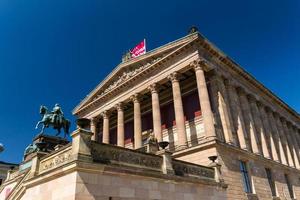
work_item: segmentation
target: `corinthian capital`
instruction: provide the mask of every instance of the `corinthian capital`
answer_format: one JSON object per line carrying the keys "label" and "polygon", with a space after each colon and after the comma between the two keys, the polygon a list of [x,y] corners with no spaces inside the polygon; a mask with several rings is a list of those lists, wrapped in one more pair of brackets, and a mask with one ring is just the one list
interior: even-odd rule
{"label": "corinthian capital", "polygon": [[140,94],[137,93],[133,95],[130,97],[131,102],[132,100],[133,102],[134,103],[139,103],[140,101]]}
{"label": "corinthian capital", "polygon": [[147,88],[152,92],[150,93],[157,93],[158,91],[158,84],[154,83],[152,84]]}
{"label": "corinthian capital", "polygon": [[201,58],[199,58],[195,60],[190,63],[190,67],[191,66],[193,67],[195,71],[200,70],[204,70],[208,68],[208,64],[207,61]]}
{"label": "corinthian capital", "polygon": [[178,72],[175,72],[171,73],[168,77],[168,79],[172,82],[178,82],[179,80],[179,73]]}
{"label": "corinthian capital", "polygon": [[119,104],[118,102],[115,106],[115,107],[117,110],[118,111],[122,111],[124,106],[124,104],[120,102]]}
{"label": "corinthian capital", "polygon": [[102,117],[106,119],[109,118],[110,114],[111,113],[107,110],[106,110],[102,112],[101,115]]}

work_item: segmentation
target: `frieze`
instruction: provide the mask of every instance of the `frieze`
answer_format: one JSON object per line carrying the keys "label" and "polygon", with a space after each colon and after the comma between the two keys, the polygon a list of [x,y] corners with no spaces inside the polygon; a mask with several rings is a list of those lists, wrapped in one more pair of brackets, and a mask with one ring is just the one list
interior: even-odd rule
{"label": "frieze", "polygon": [[41,161],[39,170],[40,172],[52,169],[60,166],[66,163],[71,160],[72,156],[72,152],[70,148],[69,150],[50,159],[48,159],[44,161],[43,160]]}
{"label": "frieze", "polygon": [[99,96],[100,96],[114,89],[121,84],[126,81],[138,74],[147,68],[154,63],[161,59],[163,57],[159,57],[155,59],[154,59],[150,62],[146,63],[146,64],[139,67],[133,70],[124,72],[123,73],[122,75],[118,76],[118,78],[113,81],[112,82]]}
{"label": "frieze", "polygon": [[148,155],[143,153],[133,151],[125,149],[122,149],[108,145],[93,143],[92,148],[92,156],[94,161],[109,164],[115,164],[142,168],[144,167],[159,171],[161,170],[162,162],[162,158],[159,156]]}
{"label": "frieze", "polygon": [[214,170],[212,169],[207,168],[199,166],[196,166],[178,161],[173,161],[173,168],[175,172],[175,175],[184,176],[193,176],[204,177],[212,179],[214,179]]}

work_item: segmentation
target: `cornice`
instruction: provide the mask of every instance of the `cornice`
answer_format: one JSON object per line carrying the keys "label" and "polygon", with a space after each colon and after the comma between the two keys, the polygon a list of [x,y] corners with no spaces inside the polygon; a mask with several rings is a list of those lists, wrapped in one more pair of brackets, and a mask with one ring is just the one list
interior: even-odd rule
{"label": "cornice", "polygon": [[82,108],[87,101],[88,101],[106,84],[110,81],[112,77],[113,77],[121,70],[134,64],[136,64],[155,56],[166,51],[171,50],[178,47],[179,46],[189,42],[194,39],[202,36],[198,34],[200,33],[195,32],[197,33],[190,34],[181,38],[154,49],[150,51],[145,54],[133,59],[131,59],[116,66],[116,68],[102,81],[97,85],[95,89],[94,89],[74,108],[72,112],[74,115],[78,113]]}
{"label": "cornice", "polygon": [[226,55],[213,44],[206,39],[202,40],[199,40],[200,45],[208,52],[211,54],[212,58],[220,64],[229,68],[242,77],[248,82],[254,86],[254,88],[258,89],[269,98],[276,102],[276,103],[293,116],[298,120],[299,123],[300,119],[300,115],[297,112],[284,102],[277,96],[271,91],[268,89],[256,79],[249,73],[245,70],[238,64],[236,62]]}
{"label": "cornice", "polygon": [[[99,91],[99,87],[100,89],[120,68],[125,67],[155,55],[160,51],[161,52],[166,49],[161,50],[161,48],[168,48],[168,45],[180,41],[183,43],[189,40],[192,40],[178,49],[170,53],[161,59],[147,67],[142,71],[130,79],[134,79],[146,73],[155,68],[155,67],[164,63],[166,59],[170,59],[171,55],[176,55],[176,52],[184,48],[191,43],[196,41],[205,51],[206,54],[210,54],[211,59],[217,63],[224,67],[228,68],[241,77],[254,88],[259,90],[263,94],[267,97],[267,100],[271,100],[288,113],[292,115],[299,123],[300,119],[300,115],[271,91],[268,89],[245,70],[242,67],[216,47],[216,46],[198,33],[197,34],[193,34],[167,44],[152,51],[142,56],[138,59],[133,59],[121,64],[101,83],[93,90],[90,96],[94,95],[95,91]],[[96,101],[93,101],[84,106],[83,105],[86,101],[86,99],[73,110],[73,114],[78,114],[85,110],[92,108],[95,103],[100,100],[104,100],[105,96],[109,96],[112,92],[111,90],[107,95],[103,95],[99,97]],[[121,88],[126,84],[121,84],[117,87],[113,89],[117,91]],[[130,83],[129,79],[126,83]],[[181,40],[185,41],[183,42]]]}
{"label": "cornice", "polygon": [[139,72],[135,73],[130,72],[130,74],[134,74],[132,75],[134,76],[128,75],[128,77],[118,84],[111,90],[109,90],[105,93],[103,93],[93,100],[92,102],[88,103],[75,112],[72,113],[75,114],[79,114],[83,113],[87,110],[91,109],[92,108],[96,108],[100,102],[102,103],[118,93],[122,89],[132,82],[148,74],[160,66],[163,66],[174,57],[178,55],[181,52],[187,49],[192,46],[197,39],[198,38],[196,38],[178,48],[161,58],[156,60],[152,64],[145,66],[147,67],[142,67],[142,70],[138,70],[138,71]]}

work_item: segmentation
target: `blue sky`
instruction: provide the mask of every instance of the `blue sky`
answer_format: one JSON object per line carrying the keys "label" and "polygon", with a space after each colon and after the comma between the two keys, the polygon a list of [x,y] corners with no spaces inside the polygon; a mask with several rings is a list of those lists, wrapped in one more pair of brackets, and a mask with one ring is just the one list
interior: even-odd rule
{"label": "blue sky", "polygon": [[38,133],[34,128],[36,121],[40,120],[39,107],[42,103],[51,109],[57,101],[61,104],[67,118],[71,119],[74,123],[71,111],[120,61],[123,53],[146,37],[147,43],[147,48],[152,49],[186,35],[188,30],[192,25],[196,25],[201,33],[221,49],[289,105],[298,112],[300,111],[300,94],[299,90],[300,64],[300,3],[296,0],[281,1],[277,0],[247,0],[211,1],[207,0],[163,1],[154,0],[148,1],[140,1],[64,0],[33,0],[29,1],[21,0],[1,0],[0,5],[0,134],[0,142],[4,144],[6,150],[0,154],[0,160],[11,162],[20,162],[26,146],[31,143],[32,137]]}

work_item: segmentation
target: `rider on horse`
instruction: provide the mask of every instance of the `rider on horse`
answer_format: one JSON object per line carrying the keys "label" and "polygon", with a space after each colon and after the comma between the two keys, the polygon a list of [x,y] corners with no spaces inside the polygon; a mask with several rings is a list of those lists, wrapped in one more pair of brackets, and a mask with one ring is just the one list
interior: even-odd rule
{"label": "rider on horse", "polygon": [[56,103],[54,107],[52,112],[51,113],[53,114],[51,123],[52,122],[54,124],[60,124],[62,123],[64,114],[63,113],[61,108],[59,104]]}

